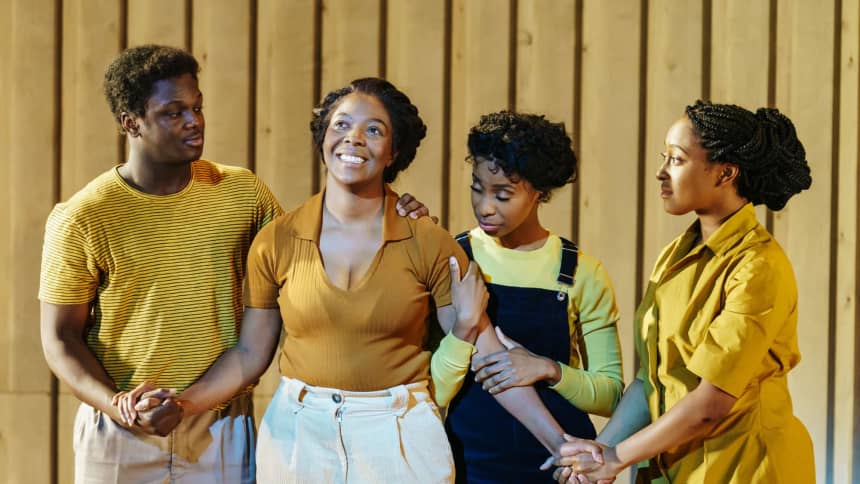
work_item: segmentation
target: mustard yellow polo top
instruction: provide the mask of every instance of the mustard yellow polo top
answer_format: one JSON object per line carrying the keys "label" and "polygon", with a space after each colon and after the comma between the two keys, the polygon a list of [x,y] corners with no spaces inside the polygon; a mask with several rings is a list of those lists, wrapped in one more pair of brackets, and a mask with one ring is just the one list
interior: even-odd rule
{"label": "mustard yellow polo top", "polygon": [[427,349],[429,324],[439,324],[431,319],[431,310],[451,304],[449,256],[456,255],[462,268],[468,267],[468,258],[449,233],[426,217],[415,220],[397,215],[395,208],[398,197],[386,184],[383,211],[382,244],[361,281],[353,288],[346,290],[331,283],[327,277],[319,249],[324,199],[320,192],[298,208],[275,220],[261,230],[249,250],[245,297],[246,306],[258,308],[280,308],[285,333],[279,359],[281,374],[312,385],[352,391],[373,391],[429,379],[431,350]]}
{"label": "mustard yellow polo top", "polygon": [[739,399],[726,418],[706,436],[657,456],[656,463],[667,482],[688,483],[814,483],[814,464],[811,440],[803,424],[793,415],[786,374],[800,361],[797,338],[797,291],[794,274],[787,256],[770,234],[757,222],[752,204],[748,204],[733,215],[701,245],[693,247],[698,230],[698,221],[664,249],[655,266],[643,299],[635,315],[635,341],[641,364],[637,378],[643,381],[652,421],[674,406],[704,379]]}

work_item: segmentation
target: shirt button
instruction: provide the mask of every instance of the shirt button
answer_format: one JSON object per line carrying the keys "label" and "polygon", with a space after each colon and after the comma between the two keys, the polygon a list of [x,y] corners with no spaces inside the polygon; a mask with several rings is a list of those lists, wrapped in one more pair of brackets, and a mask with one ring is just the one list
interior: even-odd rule
{"label": "shirt button", "polygon": [[332,397],[333,402],[337,404],[341,403],[342,399],[342,396],[339,394],[333,394]]}

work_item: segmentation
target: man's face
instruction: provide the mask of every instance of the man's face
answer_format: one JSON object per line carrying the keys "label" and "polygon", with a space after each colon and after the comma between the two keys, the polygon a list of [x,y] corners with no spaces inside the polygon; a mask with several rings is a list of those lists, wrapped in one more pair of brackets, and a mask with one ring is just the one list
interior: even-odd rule
{"label": "man's face", "polygon": [[152,93],[145,105],[145,113],[143,117],[130,116],[137,131],[126,129],[132,136],[132,149],[138,149],[147,161],[159,163],[185,163],[197,160],[201,157],[203,149],[205,121],[202,110],[202,94],[198,87],[198,81],[189,73],[177,77],[160,80],[154,83]]}

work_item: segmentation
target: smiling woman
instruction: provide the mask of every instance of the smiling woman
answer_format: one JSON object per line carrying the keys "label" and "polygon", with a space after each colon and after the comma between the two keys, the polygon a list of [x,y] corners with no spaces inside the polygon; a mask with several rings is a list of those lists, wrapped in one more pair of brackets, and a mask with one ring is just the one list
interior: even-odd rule
{"label": "smiling woman", "polygon": [[[385,80],[367,77],[329,94],[314,112],[311,128],[314,142],[328,168],[325,190],[267,226],[255,238],[249,251],[241,334],[238,344],[222,356],[205,375],[178,397],[188,413],[208,408],[257,380],[271,360],[282,326],[285,333],[280,351],[282,382],[262,420],[257,447],[257,479],[262,482],[452,482],[453,460],[436,403],[447,405],[438,388],[455,388],[463,379],[473,350],[492,352],[502,348],[485,317],[486,291],[472,267],[461,282],[458,267],[468,265],[467,257],[448,233],[427,218],[399,217],[396,211],[397,196],[387,184],[412,162],[426,129],[410,99]],[[528,420],[548,449],[562,440],[562,430],[541,405],[534,390],[517,389],[498,398],[529,409]],[[425,347],[432,308],[446,336],[436,352],[451,371],[430,374],[430,348]]]}

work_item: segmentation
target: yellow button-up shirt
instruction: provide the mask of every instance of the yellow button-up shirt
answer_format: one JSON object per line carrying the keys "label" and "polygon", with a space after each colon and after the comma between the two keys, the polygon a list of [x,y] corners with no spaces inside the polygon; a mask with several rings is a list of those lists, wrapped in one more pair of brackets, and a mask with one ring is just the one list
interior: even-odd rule
{"label": "yellow button-up shirt", "polygon": [[688,483],[814,483],[814,466],[811,440],[803,424],[794,416],[786,376],[800,359],[797,341],[797,292],[795,279],[789,260],[777,242],[756,220],[753,206],[748,204],[732,216],[701,245],[693,247],[698,230],[698,221],[664,249],[655,266],[642,302],[636,312],[636,346],[641,361],[637,378],[643,381],[652,421],[664,414],[695,388],[703,378],[738,399],[726,418],[707,435],[656,457],[657,466],[669,482]]}

